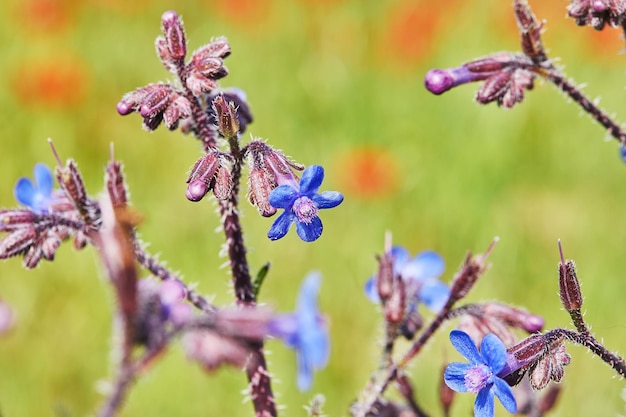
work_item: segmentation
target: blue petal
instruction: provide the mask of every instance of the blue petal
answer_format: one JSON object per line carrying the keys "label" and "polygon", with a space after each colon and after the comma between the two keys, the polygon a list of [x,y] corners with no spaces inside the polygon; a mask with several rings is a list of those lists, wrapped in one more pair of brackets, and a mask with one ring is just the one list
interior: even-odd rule
{"label": "blue petal", "polygon": [[288,185],[282,185],[277,187],[271,192],[269,197],[269,201],[272,206],[276,208],[290,209],[294,202],[298,198],[298,193],[295,189]]}
{"label": "blue petal", "polygon": [[480,351],[487,364],[491,369],[494,374],[498,374],[502,369],[506,362],[506,349],[502,341],[494,334],[488,334],[482,339]]}
{"label": "blue petal", "polygon": [[513,414],[517,412],[517,406],[515,398],[512,390],[510,386],[503,380],[499,378],[495,378],[494,381],[494,387],[493,387],[495,394],[498,398],[504,407],[507,411]]}
{"label": "blue petal", "polygon": [[487,365],[478,350],[474,343],[468,334],[462,331],[458,330],[452,330],[449,337],[452,344],[456,349],[460,353],[473,364],[483,364]]}
{"label": "blue petal", "polygon": [[324,177],[324,170],[322,166],[316,165],[311,165],[305,169],[301,178],[300,183],[300,194],[310,196],[317,193],[322,182]]}
{"label": "blue petal", "polygon": [[393,269],[394,267],[394,272],[398,273],[401,269],[408,261],[410,257],[409,251],[403,247],[399,246],[395,246],[391,248],[391,253],[394,258],[394,262]]}
{"label": "blue petal", "polygon": [[450,290],[446,284],[436,279],[432,279],[424,282],[423,286],[420,288],[418,296],[420,302],[424,304],[430,310],[435,313],[438,313],[444,306],[448,299],[450,294]]}
{"label": "blue petal", "polygon": [[342,194],[338,192],[332,191],[327,191],[319,194],[316,194],[311,197],[312,201],[316,204],[319,209],[324,209],[333,208],[341,204],[344,198]]}
{"label": "blue petal", "polygon": [[379,303],[380,302],[380,298],[378,292],[377,286],[377,282],[375,277],[371,277],[365,284],[364,289],[366,295],[369,300],[375,303]]}
{"label": "blue petal", "polygon": [[314,217],[309,224],[297,221],[296,224],[296,230],[298,235],[303,241],[307,242],[311,242],[317,240],[321,236],[323,228],[321,220],[319,217]]}
{"label": "blue petal", "polygon": [[465,374],[474,366],[469,364],[463,363],[455,362],[447,365],[447,366],[444,372],[444,380],[446,384],[453,390],[457,392],[468,392],[468,389],[465,383]]}
{"label": "blue petal", "polygon": [[51,196],[53,189],[53,179],[51,170],[44,164],[38,163],[34,169],[34,178],[36,186],[41,194],[47,198]]}
{"label": "blue petal", "polygon": [[35,198],[36,190],[31,180],[27,178],[23,177],[19,179],[14,188],[14,194],[17,201],[21,204],[28,207],[32,208]]}
{"label": "blue petal", "polygon": [[482,388],[479,392],[475,401],[474,410],[474,417],[493,417],[495,412],[494,401],[494,394],[490,388]]}
{"label": "blue petal", "polygon": [[626,163],[626,146],[621,145],[619,149],[621,160]]}
{"label": "blue petal", "polygon": [[270,228],[267,235],[270,240],[276,240],[281,238],[285,236],[289,229],[292,223],[296,220],[296,215],[289,211],[285,211],[276,219]]}
{"label": "blue petal", "polygon": [[325,366],[328,360],[329,352],[329,339],[322,316],[317,316],[315,323],[310,323],[311,327],[302,326],[299,332],[299,348],[309,364],[316,370]]}
{"label": "blue petal", "polygon": [[297,307],[298,314],[305,314],[307,313],[313,316],[317,316],[317,300],[319,289],[321,282],[321,276],[319,272],[313,271],[308,274],[304,279],[298,294]]}
{"label": "blue petal", "polygon": [[312,384],[313,370],[311,364],[307,360],[306,356],[301,352],[297,352],[297,386],[300,391],[305,391],[309,390]]}
{"label": "blue petal", "polygon": [[445,264],[443,258],[437,253],[433,251],[427,250],[421,252],[403,266],[399,272],[404,279],[411,279],[424,280],[430,278],[436,278],[442,275],[445,269]]}

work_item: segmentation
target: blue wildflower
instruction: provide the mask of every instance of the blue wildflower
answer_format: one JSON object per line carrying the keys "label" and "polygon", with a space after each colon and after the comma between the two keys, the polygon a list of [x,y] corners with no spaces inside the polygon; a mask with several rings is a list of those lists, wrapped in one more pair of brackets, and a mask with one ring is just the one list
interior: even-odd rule
{"label": "blue wildflower", "polygon": [[622,161],[626,163],[626,147],[625,145],[621,145],[619,148],[620,158],[621,156]]}
{"label": "blue wildflower", "polygon": [[336,207],[343,201],[343,196],[338,192],[327,191],[317,194],[324,177],[324,170],[322,166],[312,165],[305,169],[299,183],[280,185],[273,190],[269,197],[270,206],[284,209],[283,213],[274,221],[268,233],[268,238],[274,241],[285,236],[293,222],[296,222],[296,230],[298,235],[303,241],[312,242],[319,238],[322,232],[322,223],[318,215],[318,210]]}
{"label": "blue wildflower", "polygon": [[321,277],[319,273],[314,272],[307,275],[303,282],[298,296],[297,307],[295,313],[277,316],[269,322],[269,333],[273,336],[280,338],[287,346],[296,350],[298,367],[297,376],[297,386],[302,391],[308,390],[312,383],[313,371],[324,367],[328,361],[329,351],[329,337],[325,321],[317,309],[317,298]]}
{"label": "blue wildflower", "polygon": [[[443,258],[435,252],[430,250],[426,250],[419,253],[414,257],[410,259],[410,253],[405,248],[398,246],[394,246],[391,252],[394,259],[393,267],[394,275],[399,275],[404,281],[408,289],[417,289],[416,301],[422,303],[433,312],[439,312],[446,302],[449,296],[450,291],[447,285],[438,279],[443,273],[445,269],[445,264]],[[376,278],[372,277],[365,283],[365,291],[368,298],[373,302],[380,302],[377,290],[376,282]]]}
{"label": "blue wildflower", "polygon": [[492,333],[484,337],[479,351],[468,334],[458,330],[453,330],[450,334],[451,344],[471,363],[449,363],[444,372],[444,381],[453,390],[459,392],[471,392],[477,395],[474,407],[474,417],[494,417],[494,395],[498,397],[505,409],[511,413],[515,413],[518,408],[511,388],[498,374],[504,370],[507,359],[507,352],[503,343]]}
{"label": "blue wildflower", "polygon": [[51,170],[45,164],[37,163],[34,169],[34,182],[25,177],[19,179],[14,188],[14,194],[17,201],[21,204],[28,207],[35,212],[40,213],[47,212],[52,201],[53,183],[53,178]]}

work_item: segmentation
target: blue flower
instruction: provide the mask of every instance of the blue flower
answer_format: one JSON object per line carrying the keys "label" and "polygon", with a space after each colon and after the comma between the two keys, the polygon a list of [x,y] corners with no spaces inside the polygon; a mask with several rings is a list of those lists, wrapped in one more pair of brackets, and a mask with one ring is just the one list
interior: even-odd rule
{"label": "blue flower", "polygon": [[621,156],[622,161],[626,163],[626,146],[622,145],[619,148],[620,158]]}
{"label": "blue flower", "polygon": [[314,272],[307,275],[302,285],[299,293],[296,311],[291,314],[277,316],[269,322],[269,333],[273,336],[280,338],[287,346],[296,350],[298,367],[297,376],[297,386],[302,391],[308,390],[312,383],[313,371],[324,367],[328,361],[329,351],[329,337],[325,321],[317,309],[317,298],[321,277],[318,273]]}
{"label": "blue flower", "polygon": [[52,201],[53,183],[53,178],[51,170],[45,164],[37,163],[34,169],[34,182],[25,177],[19,179],[14,188],[14,194],[17,201],[21,204],[28,207],[35,212],[40,213],[47,212]]}
{"label": "blue flower", "polygon": [[516,402],[511,387],[498,375],[505,367],[507,360],[507,352],[503,343],[492,333],[484,337],[479,351],[467,333],[454,329],[450,334],[451,344],[471,363],[449,363],[444,372],[444,381],[453,390],[459,392],[471,392],[477,395],[474,407],[474,417],[494,417],[494,395],[498,397],[505,409],[511,413],[515,413],[517,409]]}
{"label": "blue flower", "polygon": [[[410,253],[405,248],[398,246],[393,246],[391,253],[394,258],[393,269],[395,275],[400,275],[409,289],[417,287],[417,297],[416,301],[422,303],[433,312],[439,312],[446,302],[449,296],[450,291],[447,285],[438,279],[443,273],[445,269],[445,264],[443,258],[435,252],[430,250],[426,250],[419,253],[414,257],[410,259]],[[372,277],[365,283],[365,291],[368,298],[373,302],[380,302],[379,296],[377,291],[376,278]],[[413,303],[408,305],[414,309]]]}
{"label": "blue flower", "polygon": [[322,166],[312,165],[305,169],[299,183],[279,186],[274,189],[268,198],[271,206],[285,210],[273,223],[268,233],[268,238],[274,241],[285,236],[293,222],[296,222],[296,230],[298,235],[303,241],[312,242],[319,238],[322,232],[322,223],[318,215],[319,209],[334,208],[343,201],[343,196],[338,192],[323,192],[319,194],[317,192],[324,178],[324,170]]}

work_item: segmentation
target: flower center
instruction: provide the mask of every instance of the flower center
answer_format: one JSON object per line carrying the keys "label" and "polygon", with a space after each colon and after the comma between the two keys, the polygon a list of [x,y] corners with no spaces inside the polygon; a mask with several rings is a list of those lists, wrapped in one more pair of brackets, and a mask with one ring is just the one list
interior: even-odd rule
{"label": "flower center", "polygon": [[489,367],[481,364],[482,365],[477,365],[470,369],[466,372],[464,381],[467,388],[470,392],[474,393],[478,393],[482,389],[486,387],[491,382],[493,377],[493,373]]}
{"label": "flower center", "polygon": [[298,219],[299,222],[307,224],[310,224],[315,217],[317,217],[318,208],[311,199],[305,196],[301,196],[295,201],[293,205],[293,211]]}

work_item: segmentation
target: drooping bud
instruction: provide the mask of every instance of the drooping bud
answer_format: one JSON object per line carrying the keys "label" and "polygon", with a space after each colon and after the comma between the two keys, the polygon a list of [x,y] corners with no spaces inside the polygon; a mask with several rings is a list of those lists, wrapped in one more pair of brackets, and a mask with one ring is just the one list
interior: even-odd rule
{"label": "drooping bud", "polygon": [[512,74],[508,71],[501,71],[488,78],[478,91],[475,98],[480,104],[486,104],[499,99],[509,90]]}
{"label": "drooping bud", "polygon": [[4,232],[14,230],[21,227],[25,225],[32,224],[37,217],[37,213],[29,209],[9,209],[7,210],[0,210],[0,231]]}
{"label": "drooping bud", "polygon": [[32,226],[26,226],[12,232],[5,236],[0,242],[0,259],[5,259],[24,253],[27,249],[33,245],[37,237],[37,230]]}
{"label": "drooping bud", "polygon": [[521,309],[515,308],[505,304],[492,302],[494,303],[486,303],[483,310],[485,315],[494,317],[504,321],[507,325],[521,329],[529,333],[533,333],[541,331],[545,323],[544,319],[540,316],[533,314]]}
{"label": "drooping bud", "polygon": [[171,98],[171,101],[169,105],[165,110],[163,114],[163,122],[169,130],[175,130],[178,126],[180,121],[189,118],[191,115],[191,106],[188,99],[178,93],[174,93]]}
{"label": "drooping bud", "polygon": [[180,61],[184,60],[187,52],[186,45],[186,39],[182,21],[176,12],[171,10],[163,13],[161,20],[162,22],[162,29],[166,42],[170,57],[175,60]]}
{"label": "drooping bud", "polygon": [[276,187],[276,184],[271,182],[268,174],[264,170],[260,169],[251,168],[248,177],[248,201],[254,206],[255,206],[260,214],[265,217],[271,217],[276,213],[277,209],[270,205],[269,200],[269,196],[274,188]]}
{"label": "drooping bud", "polygon": [[217,87],[216,80],[221,79],[229,73],[223,63],[223,58],[227,57],[230,53],[230,47],[225,38],[219,38],[214,40],[210,43],[200,48],[193,53],[191,60],[187,66],[189,74],[186,83],[188,88],[190,88],[194,94],[199,95],[203,93],[209,93]]}
{"label": "drooping bud", "polygon": [[233,186],[232,178],[232,174],[230,169],[228,165],[224,162],[224,158],[221,158],[221,163],[218,169],[216,174],[214,183],[213,190],[215,197],[219,200],[226,200],[230,198]]}
{"label": "drooping bud", "polygon": [[197,202],[201,200],[208,192],[212,187],[216,173],[220,165],[219,156],[217,152],[209,152],[200,158],[195,164],[186,182],[189,184],[186,191],[186,197],[191,201]]}
{"label": "drooping bud", "polygon": [[560,343],[555,347],[551,348],[549,352],[534,365],[529,372],[529,379],[532,387],[537,390],[540,390],[546,387],[551,380],[558,383],[564,375],[564,366],[568,365],[571,361],[570,355],[566,352],[564,344]]}

